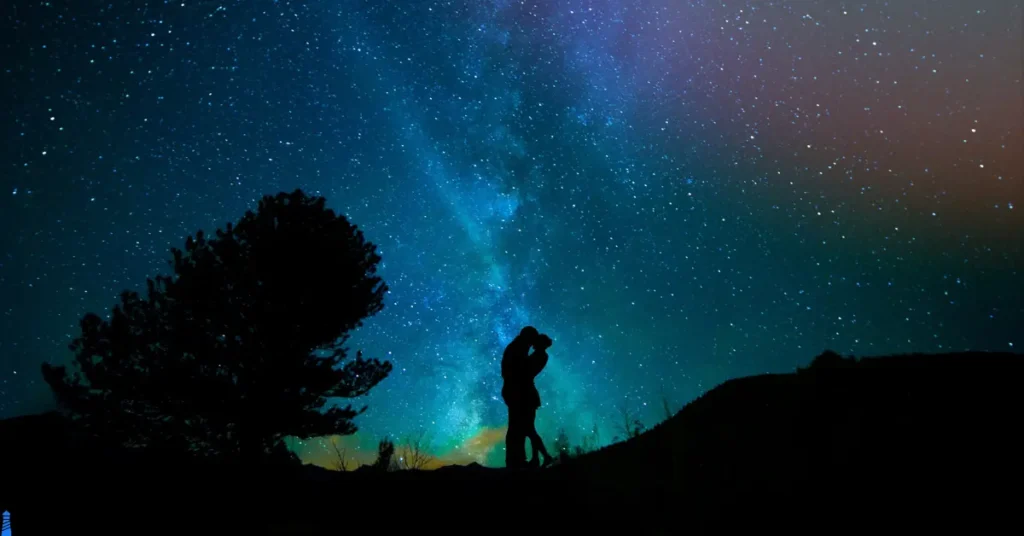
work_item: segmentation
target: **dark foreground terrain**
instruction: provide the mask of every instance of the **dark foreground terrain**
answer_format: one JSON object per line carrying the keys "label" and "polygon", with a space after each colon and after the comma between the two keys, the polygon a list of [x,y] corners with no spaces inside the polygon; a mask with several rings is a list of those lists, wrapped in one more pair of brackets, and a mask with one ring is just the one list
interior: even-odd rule
{"label": "dark foreground terrain", "polygon": [[481,534],[532,531],[536,533],[696,533],[743,529],[809,533],[931,531],[983,533],[1017,525],[1021,476],[1024,357],[1012,354],[966,353],[938,355],[913,355],[851,360],[827,353],[796,373],[742,378],[721,384],[648,433],[543,471],[516,472],[478,467],[452,467],[431,472],[337,473],[312,467],[270,469],[187,463],[93,449],[72,443],[63,421],[52,414],[0,421],[0,508],[12,510],[13,536],[44,534],[334,534],[370,531],[386,534],[410,531]]}

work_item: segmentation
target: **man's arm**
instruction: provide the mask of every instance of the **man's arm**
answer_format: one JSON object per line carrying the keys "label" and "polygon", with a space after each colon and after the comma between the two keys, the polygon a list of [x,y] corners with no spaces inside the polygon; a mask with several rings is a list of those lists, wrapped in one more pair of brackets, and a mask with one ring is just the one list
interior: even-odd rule
{"label": "man's arm", "polygon": [[528,369],[531,377],[535,377],[545,368],[548,361],[548,356],[547,352],[543,350],[535,351],[528,357]]}

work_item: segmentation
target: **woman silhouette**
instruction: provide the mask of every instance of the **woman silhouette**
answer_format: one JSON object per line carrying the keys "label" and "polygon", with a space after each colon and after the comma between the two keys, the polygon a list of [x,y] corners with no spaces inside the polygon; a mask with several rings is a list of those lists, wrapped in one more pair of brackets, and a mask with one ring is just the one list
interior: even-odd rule
{"label": "woman silhouette", "polygon": [[[530,439],[532,448],[532,457],[530,465],[535,467],[539,465],[545,466],[550,465],[553,459],[544,445],[542,440],[535,427],[536,412],[541,405],[539,393],[534,383],[534,379],[545,367],[548,361],[547,349],[553,344],[552,338],[544,334],[540,334],[535,340],[533,347],[534,351],[527,358],[524,372],[527,379],[525,386],[526,390],[524,416],[525,435]],[[538,460],[538,452],[544,457],[542,465]]]}

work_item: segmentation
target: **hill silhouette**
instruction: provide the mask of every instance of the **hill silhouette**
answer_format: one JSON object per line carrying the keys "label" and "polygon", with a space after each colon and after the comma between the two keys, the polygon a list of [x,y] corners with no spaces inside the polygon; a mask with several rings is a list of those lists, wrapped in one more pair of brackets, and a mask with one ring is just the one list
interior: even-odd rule
{"label": "hill silhouette", "polygon": [[[972,353],[891,356],[853,360],[827,353],[796,373],[755,376],[728,381],[693,401],[667,421],[636,437],[541,471],[513,471],[475,466],[446,468],[430,472],[334,472],[310,466],[200,462],[97,445],[76,435],[55,413],[0,421],[0,507],[13,510],[16,535],[54,534],[104,522],[107,534],[188,530],[194,534],[222,530],[288,534],[321,533],[343,522],[346,528],[421,529],[486,519],[496,532],[519,530],[550,514],[554,519],[532,529],[549,533],[557,526],[606,528],[620,522],[628,532],[706,531],[748,527],[785,527],[792,531],[843,532],[857,526],[915,529],[965,523],[976,529],[996,526],[1007,514],[1019,476],[1022,358],[1014,354]],[[501,514],[508,505],[523,504],[522,515]]]}
{"label": "hill silhouette", "polygon": [[837,530],[856,520],[925,521],[939,505],[950,505],[947,520],[962,514],[986,511],[1000,504],[1000,480],[1020,472],[1016,464],[1022,443],[1016,428],[1024,398],[1020,389],[1024,360],[1013,354],[961,353],[937,355],[903,355],[853,360],[828,352],[797,373],[756,376],[729,380],[686,406],[677,415],[637,438],[610,446],[564,467],[586,496],[583,502],[636,504],[664,514],[677,509],[687,511],[687,519],[706,527],[730,526],[752,516],[768,525],[805,525]]}

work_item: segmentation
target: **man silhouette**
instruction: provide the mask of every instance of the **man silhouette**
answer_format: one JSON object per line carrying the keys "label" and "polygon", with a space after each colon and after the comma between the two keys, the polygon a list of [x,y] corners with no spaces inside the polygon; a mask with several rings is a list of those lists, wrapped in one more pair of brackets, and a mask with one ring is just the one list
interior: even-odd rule
{"label": "man silhouette", "polygon": [[527,358],[531,347],[539,336],[538,330],[531,326],[525,326],[504,350],[501,365],[503,382],[502,397],[508,407],[509,421],[506,437],[506,468],[519,468],[526,466],[525,440],[530,431],[530,414],[527,382],[532,383],[532,377],[527,374]]}

